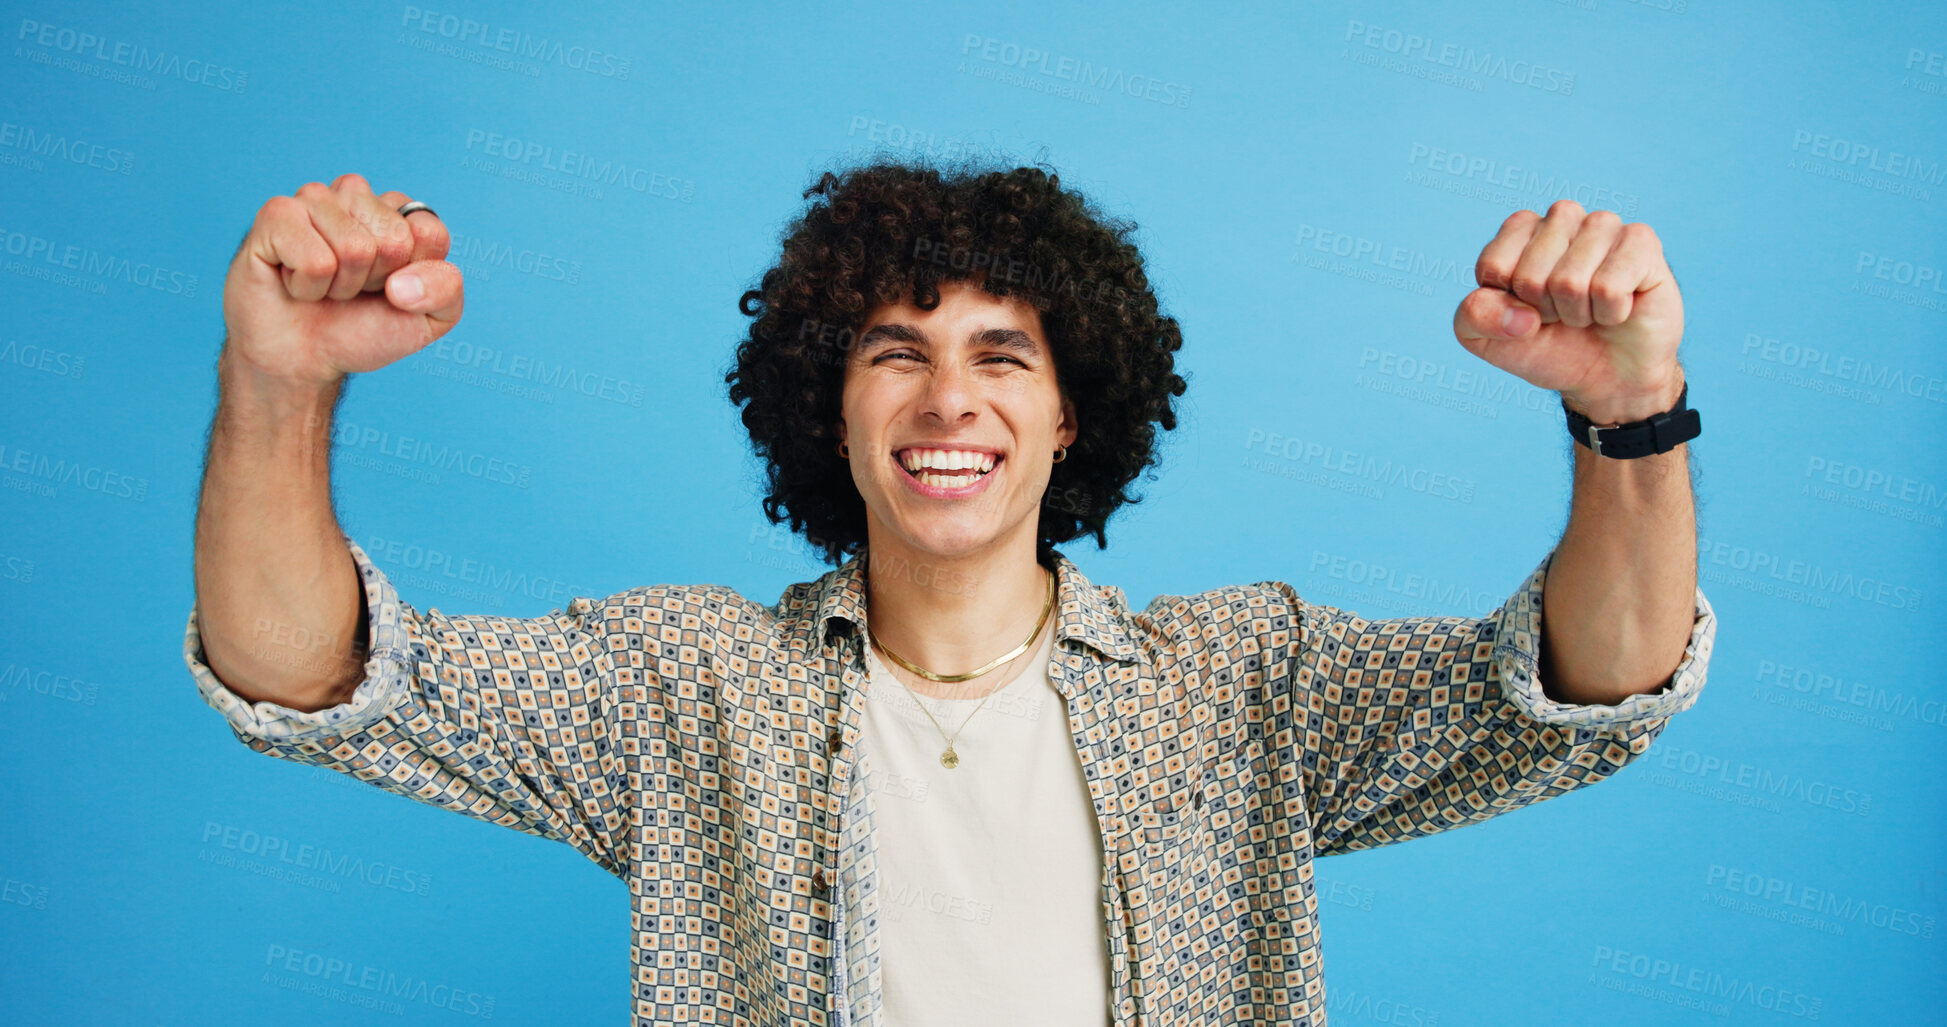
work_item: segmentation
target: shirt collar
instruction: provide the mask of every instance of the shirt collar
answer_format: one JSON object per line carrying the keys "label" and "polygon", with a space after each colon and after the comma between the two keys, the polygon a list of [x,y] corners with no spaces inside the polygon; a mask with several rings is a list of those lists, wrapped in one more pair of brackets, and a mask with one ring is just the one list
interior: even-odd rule
{"label": "shirt collar", "polygon": [[[1055,639],[1075,638],[1105,656],[1120,661],[1134,661],[1138,650],[1125,627],[1126,597],[1118,586],[1095,586],[1072,561],[1058,550],[1050,550],[1057,579]],[[838,567],[821,576],[816,583],[817,613],[821,646],[829,643],[840,621],[850,621],[858,637],[864,638],[867,605],[863,584],[865,554],[863,550]]]}

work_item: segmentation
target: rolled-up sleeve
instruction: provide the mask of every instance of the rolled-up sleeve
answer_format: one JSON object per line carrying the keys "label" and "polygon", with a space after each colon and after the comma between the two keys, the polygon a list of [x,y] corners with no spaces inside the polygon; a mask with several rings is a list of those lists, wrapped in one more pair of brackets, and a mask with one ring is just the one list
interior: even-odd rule
{"label": "rolled-up sleeve", "polygon": [[1692,628],[1683,654],[1669,681],[1655,692],[1634,694],[1614,705],[1565,703],[1549,697],[1542,688],[1540,651],[1543,586],[1555,552],[1551,550],[1517,592],[1494,613],[1494,657],[1505,696],[1529,718],[1543,724],[1591,727],[1615,727],[1661,721],[1694,705],[1704,685],[1716,626],[1714,613],[1700,586],[1694,591]]}
{"label": "rolled-up sleeve", "polygon": [[205,701],[224,716],[234,736],[257,752],[338,771],[408,798],[569,844],[614,874],[624,873],[629,861],[632,796],[621,740],[625,706],[613,692],[613,661],[603,645],[600,605],[578,596],[563,610],[528,619],[447,615],[434,608],[422,613],[400,600],[392,583],[354,540],[345,539],[363,584],[369,641],[364,677],[344,704],[303,712],[268,701],[248,702],[221,682],[207,664],[194,607],[185,631],[184,658]]}
{"label": "rolled-up sleeve", "polygon": [[1288,643],[1292,658],[1279,685],[1304,712],[1298,763],[1317,856],[1381,846],[1477,822],[1604,780],[1647,751],[1670,717],[1695,705],[1703,686],[1715,631],[1715,615],[1699,587],[1691,635],[1673,676],[1658,691],[1630,696],[1616,705],[1562,703],[1547,696],[1540,674],[1542,596],[1552,551],[1501,606],[1482,618],[1443,616],[1367,619],[1342,609],[1303,601],[1287,583],[1273,582],[1298,630]]}

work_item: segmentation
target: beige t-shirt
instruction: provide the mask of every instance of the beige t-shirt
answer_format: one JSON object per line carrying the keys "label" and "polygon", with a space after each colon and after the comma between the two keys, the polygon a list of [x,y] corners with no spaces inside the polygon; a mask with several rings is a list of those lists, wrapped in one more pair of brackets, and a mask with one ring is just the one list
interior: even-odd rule
{"label": "beige t-shirt", "polygon": [[[980,699],[934,699],[907,690],[868,645],[868,698],[862,743],[870,770],[880,887],[881,966],[888,1027],[1037,1027],[1106,1027],[1112,1020],[1099,832],[1083,772],[1071,738],[1066,706],[1046,674],[1055,632],[1048,629],[1025,668],[975,712]],[[946,744],[940,730],[953,737],[959,765],[947,770],[939,761]],[[932,710],[938,729],[914,703]]]}

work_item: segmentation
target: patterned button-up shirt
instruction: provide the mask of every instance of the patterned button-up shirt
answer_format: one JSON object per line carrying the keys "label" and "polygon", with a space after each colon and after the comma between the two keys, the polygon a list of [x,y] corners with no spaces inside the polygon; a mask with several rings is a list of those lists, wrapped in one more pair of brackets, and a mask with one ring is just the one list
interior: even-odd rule
{"label": "patterned button-up shirt", "polygon": [[[183,649],[202,695],[251,749],[347,773],[396,794],[568,844],[627,882],[631,899],[634,1022],[877,1027],[882,1023],[870,771],[858,755],[865,698],[863,554],[763,605],[719,584],[644,586],[528,619],[420,611],[401,601],[389,579],[347,538],[363,583],[370,635],[367,676],[345,704],[309,713],[239,698],[209,671],[192,608]],[[1549,698],[1538,679],[1543,584],[1552,551],[1503,605],[1487,616],[1372,619],[1302,600],[1287,582],[1265,581],[1157,598],[1133,613],[1119,587],[1095,586],[1057,549],[1058,620],[1048,674],[1062,697],[1103,842],[1099,900],[1111,957],[1110,996],[1116,1027],[1326,1023],[1313,860],[1456,828],[1603,780],[1646,751],[1671,715],[1692,706],[1704,683],[1716,619],[1699,588],[1689,645],[1668,684],[1613,705],[1569,705]]]}

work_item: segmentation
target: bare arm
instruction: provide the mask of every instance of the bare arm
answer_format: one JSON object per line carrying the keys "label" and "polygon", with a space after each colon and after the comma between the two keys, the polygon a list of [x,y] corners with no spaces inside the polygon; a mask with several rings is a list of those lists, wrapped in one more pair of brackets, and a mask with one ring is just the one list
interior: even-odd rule
{"label": "bare arm", "polygon": [[[1682,658],[1695,622],[1696,522],[1686,442],[1669,452],[1632,459],[1611,459],[1574,444],[1573,495],[1569,523],[1549,565],[1543,596],[1542,682],[1549,697],[1563,702],[1613,705],[1633,694],[1655,692],[1669,681]],[[1675,392],[1640,408],[1599,411],[1601,425],[1639,420],[1674,406]]]}
{"label": "bare arm", "polygon": [[[1643,223],[1625,223],[1613,210],[1586,211],[1571,199],[1553,203],[1545,217],[1525,209],[1510,214],[1476,263],[1477,288],[1464,299],[1455,314],[1455,335],[1467,350],[1536,386],[1560,392],[1565,403],[1600,425],[1641,420],[1673,407],[1685,380],[1676,355],[1683,335],[1683,300],[1656,233]],[[1569,524],[1549,560],[1542,599],[1541,683],[1546,697],[1562,703],[1618,705],[1634,694],[1655,692],[1671,681],[1705,615],[1696,590],[1696,522],[1688,472],[1689,446],[1682,443],[1666,454],[1615,460],[1574,445],[1574,490]]]}
{"label": "bare arm", "polygon": [[401,193],[375,194],[360,176],[345,174],[328,187],[315,182],[265,203],[231,263],[224,290],[225,345],[218,362],[219,400],[211,429],[195,530],[196,619],[209,669],[234,693],[251,702],[268,701],[309,713],[346,702],[363,679],[368,632],[364,589],[331,504],[329,469],[331,417],[347,374],[376,369],[416,351],[448,331],[461,314],[462,285],[458,269],[443,260],[450,240],[443,226],[429,213],[400,217]]}
{"label": "bare arm", "polygon": [[195,575],[198,613],[207,661],[222,682],[248,701],[270,701],[305,712],[344,702],[363,676],[366,639],[363,592],[331,503],[329,476],[329,423],[341,385],[310,385],[274,379],[242,363],[227,347],[219,362],[220,400],[211,430],[195,528]]}

